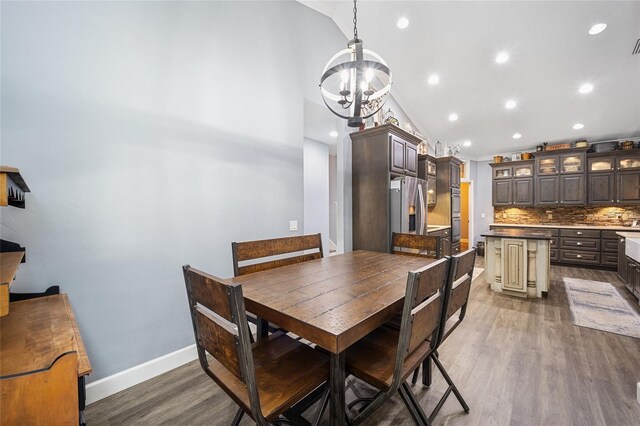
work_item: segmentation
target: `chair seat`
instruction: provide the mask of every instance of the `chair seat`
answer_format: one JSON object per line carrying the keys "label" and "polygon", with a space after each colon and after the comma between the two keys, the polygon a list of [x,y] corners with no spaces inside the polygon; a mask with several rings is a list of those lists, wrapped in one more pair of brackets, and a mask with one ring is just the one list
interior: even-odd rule
{"label": "chair seat", "polygon": [[[388,390],[391,386],[393,378],[393,372],[396,361],[396,355],[399,337],[399,330],[393,327],[381,326],[346,350],[346,367],[348,373],[384,391]],[[427,340],[406,357],[403,366],[401,378],[403,382],[420,364],[428,355],[428,347],[431,343]]]}
{"label": "chair seat", "polygon": [[[256,379],[263,416],[269,421],[273,420],[292,405],[300,400],[327,380],[329,375],[329,360],[325,355],[298,341],[278,331],[253,344],[252,349],[256,374]],[[208,357],[209,366],[214,375],[214,380],[233,398],[236,403],[248,413],[251,413],[249,398],[246,385],[235,376],[214,358]]]}

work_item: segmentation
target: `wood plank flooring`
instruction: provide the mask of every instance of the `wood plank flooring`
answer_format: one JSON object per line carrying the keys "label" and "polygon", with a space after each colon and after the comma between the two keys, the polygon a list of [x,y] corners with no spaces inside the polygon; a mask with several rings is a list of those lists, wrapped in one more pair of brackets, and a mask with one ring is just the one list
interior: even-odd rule
{"label": "wood plank flooring", "polygon": [[[494,293],[484,284],[484,273],[473,284],[470,305],[465,320],[443,345],[440,351],[440,358],[471,408],[471,413],[464,413],[454,396],[450,396],[434,423],[442,425],[640,425],[640,405],[636,400],[636,383],[640,381],[640,340],[576,326],[570,322],[570,312],[561,280],[564,276],[610,282],[637,308],[638,304],[625,290],[614,272],[556,266],[552,266],[552,284],[548,297],[540,300],[525,300]],[[237,407],[200,368],[199,363],[195,361],[184,366],[88,406],[85,413],[88,425],[229,425]],[[394,397],[364,424],[371,425],[414,424],[399,397]],[[418,384],[413,389],[428,414],[447,386],[436,370],[431,388],[425,388]],[[370,390],[358,381],[349,386],[348,401],[355,397],[370,394]],[[241,425],[254,424],[245,416]],[[484,267],[482,258],[478,258],[477,266]]]}

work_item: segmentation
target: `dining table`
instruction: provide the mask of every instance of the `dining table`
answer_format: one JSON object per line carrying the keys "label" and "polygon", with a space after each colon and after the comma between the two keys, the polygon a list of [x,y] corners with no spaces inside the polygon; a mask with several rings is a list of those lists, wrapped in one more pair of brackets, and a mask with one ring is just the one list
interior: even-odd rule
{"label": "dining table", "polygon": [[358,250],[291,265],[253,273],[233,278],[228,281],[241,284],[246,310],[315,344],[328,352],[330,359],[329,385],[330,389],[330,425],[344,425],[346,420],[345,399],[345,351],[353,344],[401,312],[409,272],[425,266],[436,260],[430,258]]}

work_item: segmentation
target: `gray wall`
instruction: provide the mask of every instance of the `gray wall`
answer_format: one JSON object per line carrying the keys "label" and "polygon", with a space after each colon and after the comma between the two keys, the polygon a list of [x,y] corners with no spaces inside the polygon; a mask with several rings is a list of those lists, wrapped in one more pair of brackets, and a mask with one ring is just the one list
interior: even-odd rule
{"label": "gray wall", "polygon": [[[481,234],[489,230],[489,226],[493,221],[492,190],[492,181],[491,168],[489,165],[492,161],[471,161],[472,165],[471,172],[475,183],[474,196],[474,238],[475,242],[484,240]],[[481,217],[484,213],[485,217]]]}
{"label": "gray wall", "polygon": [[337,244],[337,173],[337,157],[331,154],[329,157],[329,239],[335,244]]}
{"label": "gray wall", "polygon": [[329,145],[305,138],[304,143],[303,168],[304,180],[304,234],[311,234],[321,233],[324,251],[328,256],[329,250],[329,161]]}
{"label": "gray wall", "polygon": [[19,167],[32,191],[27,197],[27,210],[5,208],[2,212],[2,238],[19,242],[27,247],[27,263],[20,269],[14,289],[22,291],[41,290],[55,282],[70,296],[94,368],[93,381],[194,343],[180,267],[186,262],[222,277],[232,276],[230,242],[287,235],[289,220],[296,219],[303,230],[303,98],[319,102],[318,77],[327,59],[344,46],[345,38],[328,18],[294,2],[112,2],[2,3],[1,48],[2,164]]}

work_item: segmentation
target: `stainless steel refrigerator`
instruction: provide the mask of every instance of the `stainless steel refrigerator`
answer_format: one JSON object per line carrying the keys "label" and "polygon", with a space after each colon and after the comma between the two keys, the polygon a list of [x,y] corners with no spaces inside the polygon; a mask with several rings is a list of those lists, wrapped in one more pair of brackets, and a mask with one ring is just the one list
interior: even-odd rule
{"label": "stainless steel refrigerator", "polygon": [[399,177],[391,180],[390,195],[390,232],[396,232],[423,235],[427,234],[427,180],[410,177]]}

